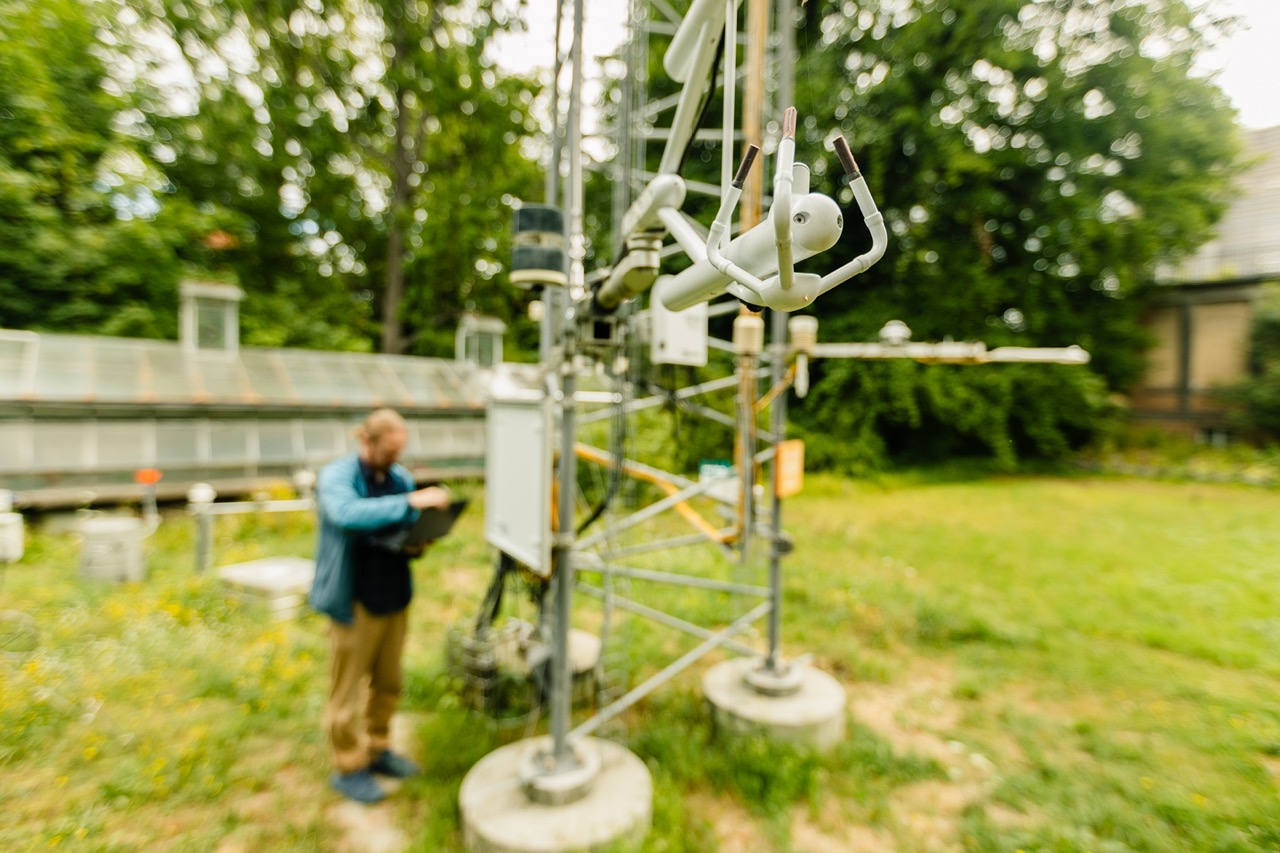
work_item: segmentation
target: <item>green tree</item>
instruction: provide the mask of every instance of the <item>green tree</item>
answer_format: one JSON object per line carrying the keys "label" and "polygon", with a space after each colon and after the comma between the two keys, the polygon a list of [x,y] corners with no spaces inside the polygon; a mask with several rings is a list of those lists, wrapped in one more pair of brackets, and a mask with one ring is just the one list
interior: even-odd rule
{"label": "green tree", "polygon": [[342,151],[342,141],[316,99],[323,80],[349,73],[348,56],[306,29],[311,20],[298,17],[290,30],[291,13],[305,11],[302,3],[176,2],[153,0],[121,7],[116,24],[129,77],[121,82],[137,106],[128,127],[163,170],[166,181],[161,204],[189,203],[202,211],[219,211],[217,251],[208,259],[210,270],[240,284],[249,295],[241,311],[242,337],[249,344],[368,349],[368,310],[350,292],[319,276],[322,263],[339,264],[341,252],[327,228],[309,209],[310,178],[318,181],[321,193],[338,190],[325,167],[326,159]]}
{"label": "green tree", "polygon": [[131,25],[136,45],[159,38],[180,49],[175,57],[135,51],[142,108],[136,131],[166,168],[175,196],[231,213],[224,230],[234,239],[218,258],[250,294],[242,310],[246,341],[254,343],[444,354],[459,313],[473,301],[510,319],[512,312],[493,279],[502,269],[510,215],[499,199],[524,193],[536,180],[536,167],[521,155],[521,143],[535,131],[529,112],[537,88],[530,82],[500,76],[484,52],[490,36],[510,20],[506,4],[372,0],[327,5],[311,0],[149,0]]}
{"label": "green tree", "polygon": [[[1088,438],[1108,409],[1108,392],[1126,390],[1139,375],[1145,342],[1133,297],[1157,261],[1182,255],[1200,243],[1223,208],[1238,146],[1232,111],[1214,82],[1192,75],[1193,60],[1222,22],[1206,21],[1180,0],[1143,4],[1070,0],[1051,2],[937,0],[833,9],[828,3],[804,6],[796,98],[802,116],[800,152],[819,150],[834,127],[849,138],[891,232],[888,254],[873,270],[823,297],[816,307],[822,340],[870,340],[889,319],[906,320],[917,340],[970,339],[997,345],[1084,346],[1094,357],[1089,368],[921,366],[913,364],[819,363],[812,395],[795,413],[804,432],[831,437],[813,456],[849,468],[966,450],[990,455],[1009,463],[1028,455],[1054,456]],[[863,250],[869,242],[855,206],[847,208],[846,239],[820,261],[825,268]],[[840,189],[834,156],[814,162],[815,187],[850,202],[848,191]]]}
{"label": "green tree", "polygon": [[0,326],[116,335],[173,336],[176,331],[176,281],[201,249],[191,248],[193,236],[209,226],[201,214],[179,203],[160,218],[150,187],[157,174],[130,137],[120,132],[115,119],[129,106],[123,95],[111,91],[100,35],[111,5],[93,0],[52,0],[40,3],[0,0]]}
{"label": "green tree", "polygon": [[382,306],[382,349],[388,352],[446,353],[452,349],[454,329],[463,310],[478,310],[511,321],[523,318],[512,310],[516,301],[499,276],[510,253],[510,202],[535,196],[541,188],[540,170],[522,151],[540,131],[530,112],[539,88],[530,80],[501,73],[487,53],[490,40],[497,32],[518,22],[504,4],[417,4],[394,0],[378,0],[376,4],[396,56],[383,83],[397,106],[390,112],[371,106],[370,119],[391,143],[376,165],[391,187],[391,202],[385,220],[387,245]]}

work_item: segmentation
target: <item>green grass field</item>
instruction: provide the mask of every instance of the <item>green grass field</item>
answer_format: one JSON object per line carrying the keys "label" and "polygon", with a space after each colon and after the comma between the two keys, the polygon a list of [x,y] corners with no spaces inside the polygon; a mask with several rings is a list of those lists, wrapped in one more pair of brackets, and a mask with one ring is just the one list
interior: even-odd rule
{"label": "green grass field", "polygon": [[[716,739],[702,707],[698,665],[640,704],[608,732],[649,763],[655,785],[651,851],[1010,851],[1189,851],[1280,851],[1280,493],[1273,489],[1097,477],[973,479],[934,473],[855,482],[815,477],[784,512],[798,549],[785,563],[784,651],[803,654],[843,683],[849,698],[848,738],[821,757],[769,743]],[[262,610],[228,600],[213,577],[195,575],[192,523],[175,513],[147,543],[150,578],[143,584],[103,585],[78,578],[78,542],[50,526],[29,531],[27,556],[0,571],[5,649],[0,659],[0,850],[341,850],[319,721],[327,680],[325,623],[313,614],[275,625]],[[427,773],[393,795],[388,808],[417,851],[461,850],[456,791],[468,769],[489,751],[530,730],[545,730],[545,719],[513,729],[466,711],[445,672],[445,637],[451,626],[476,613],[491,571],[475,507],[458,532],[418,565],[405,701]],[[219,564],[278,554],[310,555],[312,529],[305,515],[220,520],[216,544]],[[624,629],[632,679],[654,671],[693,643],[634,619]],[[631,585],[630,596],[711,625],[746,607],[725,597]],[[704,553],[676,557],[685,571],[740,577],[744,569]],[[583,626],[593,627],[594,605],[581,598]],[[35,622],[36,635],[12,633]]]}

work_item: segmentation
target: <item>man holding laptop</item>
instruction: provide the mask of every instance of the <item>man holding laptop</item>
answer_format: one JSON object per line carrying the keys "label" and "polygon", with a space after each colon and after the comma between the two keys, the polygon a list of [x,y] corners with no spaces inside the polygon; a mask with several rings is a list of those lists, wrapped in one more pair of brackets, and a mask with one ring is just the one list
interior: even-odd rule
{"label": "man holding laptop", "polygon": [[[411,559],[421,553],[426,541],[405,539],[423,512],[445,511],[453,518],[461,511],[461,501],[451,505],[449,493],[439,486],[417,489],[409,470],[397,462],[408,441],[409,433],[405,420],[391,408],[371,412],[356,432],[360,450],[324,466],[317,480],[318,535],[315,579],[308,599],[315,609],[331,618],[331,690],[324,717],[336,770],[330,784],[349,799],[372,804],[387,796],[372,774],[403,778],[419,773],[417,765],[389,749],[390,720],[398,704],[403,681],[401,661],[407,626],[407,608],[412,596]],[[361,731],[359,701],[366,682],[369,690]]]}

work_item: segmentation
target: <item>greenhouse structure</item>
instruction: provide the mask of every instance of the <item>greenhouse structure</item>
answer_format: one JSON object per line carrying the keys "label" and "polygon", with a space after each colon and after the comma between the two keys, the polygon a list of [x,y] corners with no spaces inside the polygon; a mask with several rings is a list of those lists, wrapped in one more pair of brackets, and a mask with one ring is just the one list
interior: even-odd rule
{"label": "greenhouse structure", "polygon": [[[373,407],[395,407],[411,424],[411,440],[404,461],[421,481],[483,474],[485,394],[488,371],[474,363],[431,358],[237,346],[235,329],[216,322],[213,344],[187,333],[181,342],[0,330],[0,489],[13,492],[15,507],[77,506],[139,499],[147,479],[160,478],[155,491],[160,498],[181,498],[195,482],[209,483],[222,495],[246,494],[273,482],[288,481],[354,448],[351,431]],[[184,323],[184,330],[208,330],[211,323]],[[200,294],[184,289],[185,304],[192,307]]]}

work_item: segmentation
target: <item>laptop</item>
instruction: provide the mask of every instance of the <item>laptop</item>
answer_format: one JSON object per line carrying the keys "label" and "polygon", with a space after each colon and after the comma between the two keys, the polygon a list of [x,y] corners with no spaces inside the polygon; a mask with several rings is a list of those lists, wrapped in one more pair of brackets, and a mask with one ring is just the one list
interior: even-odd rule
{"label": "laptop", "polygon": [[454,499],[446,509],[432,508],[424,509],[411,527],[390,535],[378,537],[379,544],[392,550],[416,550],[448,534],[456,521],[468,504],[469,499]]}

